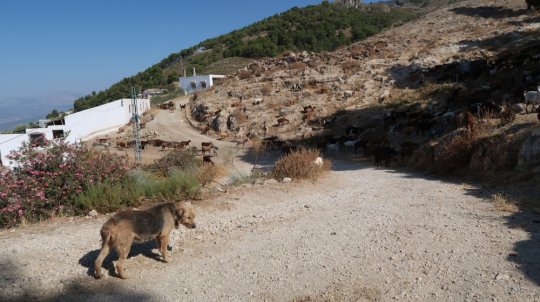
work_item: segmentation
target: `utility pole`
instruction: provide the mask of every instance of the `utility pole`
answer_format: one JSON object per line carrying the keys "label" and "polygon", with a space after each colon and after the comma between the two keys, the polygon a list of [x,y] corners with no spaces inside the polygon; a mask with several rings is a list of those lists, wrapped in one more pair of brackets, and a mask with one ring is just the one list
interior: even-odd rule
{"label": "utility pole", "polygon": [[132,85],[132,92],[131,90],[132,98],[132,104],[133,112],[132,110],[133,131],[133,135],[135,158],[135,162],[140,164],[141,162],[141,152],[140,129],[140,117],[138,113],[137,98],[134,85],[133,87]]}

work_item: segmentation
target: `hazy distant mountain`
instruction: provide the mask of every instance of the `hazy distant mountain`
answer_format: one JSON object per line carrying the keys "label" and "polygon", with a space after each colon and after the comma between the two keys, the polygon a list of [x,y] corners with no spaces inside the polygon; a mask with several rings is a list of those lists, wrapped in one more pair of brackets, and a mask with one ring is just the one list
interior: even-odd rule
{"label": "hazy distant mountain", "polygon": [[73,100],[81,96],[82,94],[68,91],[64,91],[49,95],[21,97],[0,97],[0,130],[11,130],[16,126],[22,124],[26,124],[30,122],[36,122],[37,120],[45,118],[48,113],[55,109],[60,111],[64,111],[72,108]]}

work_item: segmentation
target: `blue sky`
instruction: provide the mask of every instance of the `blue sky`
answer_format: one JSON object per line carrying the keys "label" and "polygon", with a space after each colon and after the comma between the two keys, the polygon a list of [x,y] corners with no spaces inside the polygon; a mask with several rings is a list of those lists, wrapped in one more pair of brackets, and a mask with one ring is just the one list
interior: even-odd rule
{"label": "blue sky", "polygon": [[105,89],[123,78],[144,70],[172,53],[194,45],[202,41],[248,25],[261,19],[287,10],[295,6],[301,7],[322,2],[321,0],[230,0],[187,1],[171,0],[158,1],[122,0],[3,0],[0,5],[0,36],[2,40],[0,50],[0,104],[39,98],[53,104],[69,99],[73,101],[76,97]]}

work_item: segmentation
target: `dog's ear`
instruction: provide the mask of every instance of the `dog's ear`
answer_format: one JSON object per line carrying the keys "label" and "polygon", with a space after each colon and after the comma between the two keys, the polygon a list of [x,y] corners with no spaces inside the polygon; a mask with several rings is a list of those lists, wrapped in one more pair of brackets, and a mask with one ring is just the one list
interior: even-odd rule
{"label": "dog's ear", "polygon": [[176,211],[175,213],[178,218],[181,218],[183,216],[184,212],[184,211],[183,207],[178,207],[177,206]]}

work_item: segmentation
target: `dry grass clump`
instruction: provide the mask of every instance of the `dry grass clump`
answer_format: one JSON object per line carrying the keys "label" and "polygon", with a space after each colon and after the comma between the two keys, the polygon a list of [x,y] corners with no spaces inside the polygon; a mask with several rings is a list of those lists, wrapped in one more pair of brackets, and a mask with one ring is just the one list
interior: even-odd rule
{"label": "dry grass clump", "polygon": [[306,64],[302,62],[294,62],[289,65],[288,64],[288,68],[291,70],[298,69],[304,69],[306,66]]}
{"label": "dry grass clump", "polygon": [[319,151],[314,149],[306,149],[302,148],[293,152],[280,158],[275,164],[271,174],[275,178],[280,180],[286,177],[294,179],[304,179],[315,180],[331,169],[331,161],[327,159],[323,159],[323,166],[318,166],[313,162],[319,155]]}
{"label": "dry grass clump", "polygon": [[265,145],[263,144],[262,140],[258,139],[254,139],[250,141],[250,152],[254,154],[260,154],[266,151]]}
{"label": "dry grass clump", "polygon": [[468,165],[472,156],[473,150],[474,137],[470,133],[464,132],[465,133],[460,133],[449,138],[447,142],[443,142],[439,150],[438,156],[436,156],[437,169],[440,172],[447,172],[457,168],[459,169]]}
{"label": "dry grass clump", "polygon": [[145,171],[146,170],[161,176],[169,176],[172,169],[177,169],[186,171],[191,170],[196,168],[200,165],[194,154],[188,150],[181,150],[179,151],[172,151],[163,157],[157,160],[153,163],[145,167]]}
{"label": "dry grass clump", "polygon": [[500,211],[506,212],[515,213],[519,211],[518,203],[514,200],[510,199],[506,196],[502,194],[498,193],[497,194],[493,194],[489,200],[490,202],[494,204],[495,208]]}
{"label": "dry grass clump", "polygon": [[439,172],[445,173],[443,172],[459,171],[469,166],[472,157],[475,151],[475,148],[480,140],[485,137],[488,130],[487,124],[477,123],[474,126],[474,131],[463,131],[457,132],[452,135],[447,137],[439,146],[435,151],[436,154],[435,159],[435,169]]}
{"label": "dry grass clump", "polygon": [[322,85],[321,86],[318,90],[316,90],[317,95],[318,94],[322,94],[320,95],[328,94],[330,93],[330,89],[325,85],[324,84]]}
{"label": "dry grass clump", "polygon": [[238,73],[239,80],[243,80],[251,78],[252,74],[252,72],[248,70],[243,70]]}
{"label": "dry grass clump", "polygon": [[279,102],[275,101],[270,101],[266,103],[267,105],[267,109],[275,110],[276,109],[280,109],[282,106]]}
{"label": "dry grass clump", "polygon": [[198,168],[197,178],[199,182],[202,186],[209,184],[217,179],[226,175],[227,174],[227,170],[225,166],[216,164],[204,164]]}
{"label": "dry grass clump", "polygon": [[354,74],[360,71],[362,66],[360,62],[358,61],[348,61],[343,63],[342,63],[341,67],[342,67],[343,72],[348,75]]}
{"label": "dry grass clump", "polygon": [[232,116],[236,117],[237,122],[240,126],[248,121],[248,116],[242,112],[244,111],[240,109],[242,108],[238,108],[233,112]]}
{"label": "dry grass clump", "polygon": [[273,87],[271,83],[268,83],[262,87],[261,90],[261,94],[264,96],[269,96],[273,90]]}

